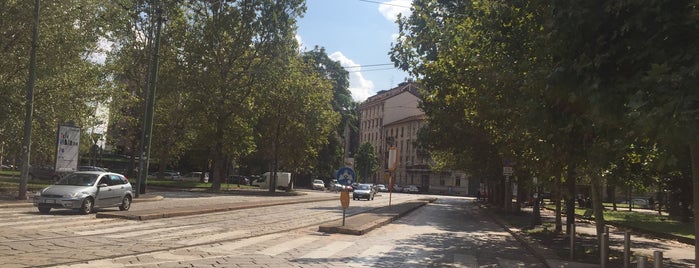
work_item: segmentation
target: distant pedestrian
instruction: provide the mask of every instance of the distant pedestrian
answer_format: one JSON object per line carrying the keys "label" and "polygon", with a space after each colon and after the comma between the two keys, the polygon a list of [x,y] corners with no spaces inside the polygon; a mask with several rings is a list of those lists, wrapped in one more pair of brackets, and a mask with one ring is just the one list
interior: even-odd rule
{"label": "distant pedestrian", "polygon": [[481,194],[480,190],[478,191],[477,192],[477,200],[480,201],[481,199]]}

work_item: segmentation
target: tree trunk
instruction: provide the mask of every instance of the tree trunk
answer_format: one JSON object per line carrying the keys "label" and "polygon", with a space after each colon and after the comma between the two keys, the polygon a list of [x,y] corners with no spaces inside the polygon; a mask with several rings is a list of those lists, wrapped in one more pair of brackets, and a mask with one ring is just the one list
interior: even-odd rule
{"label": "tree trunk", "polygon": [[561,233],[562,231],[562,220],[561,211],[562,205],[561,207],[562,195],[562,184],[561,186],[562,178],[562,170],[554,182],[554,193],[552,193],[552,198],[554,199],[555,205],[555,229],[556,233]]}
{"label": "tree trunk", "polygon": [[576,193],[575,188],[576,184],[575,173],[575,163],[572,163],[572,159],[568,166],[566,180],[566,184],[568,191],[567,190],[566,215],[567,220],[566,223],[566,233],[570,235],[571,227],[575,222],[575,195]]}
{"label": "tree trunk", "polygon": [[591,194],[593,213],[595,220],[596,232],[598,240],[598,245],[602,240],[604,232],[605,222],[603,215],[604,210],[602,196],[602,178],[600,174],[596,173],[591,175]]}

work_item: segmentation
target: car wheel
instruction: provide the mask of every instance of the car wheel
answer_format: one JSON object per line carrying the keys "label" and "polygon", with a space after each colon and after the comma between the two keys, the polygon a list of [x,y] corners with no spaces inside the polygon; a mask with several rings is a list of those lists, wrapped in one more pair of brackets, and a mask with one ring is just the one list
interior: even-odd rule
{"label": "car wheel", "polygon": [[79,210],[83,214],[89,214],[93,212],[93,208],[94,204],[93,199],[90,197],[88,197],[84,199],[82,204]]}
{"label": "car wheel", "polygon": [[50,212],[51,208],[49,207],[38,207],[39,212],[43,214],[48,214]]}
{"label": "car wheel", "polygon": [[119,205],[119,209],[122,211],[126,211],[129,210],[132,201],[130,195],[129,197],[128,195],[124,197],[120,206]]}

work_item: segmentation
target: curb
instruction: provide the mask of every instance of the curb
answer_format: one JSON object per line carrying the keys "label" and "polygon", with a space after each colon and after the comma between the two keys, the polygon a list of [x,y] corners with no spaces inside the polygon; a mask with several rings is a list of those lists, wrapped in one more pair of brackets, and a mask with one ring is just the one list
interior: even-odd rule
{"label": "curb", "polygon": [[271,206],[295,204],[312,202],[337,200],[337,198],[334,197],[330,198],[322,198],[287,201],[262,202],[258,203],[239,203],[221,204],[211,207],[206,208],[198,207],[185,207],[171,208],[155,209],[135,211],[111,211],[99,212],[96,214],[96,218],[116,218],[139,221],[182,216],[186,216],[237,210]]}
{"label": "curb", "polygon": [[330,233],[335,233],[357,235],[363,235],[377,228],[392,222],[401,217],[429,203],[434,202],[436,198],[415,202],[409,202],[403,203],[389,207],[383,207],[348,217],[345,220],[345,226],[342,225],[342,220],[338,220],[319,226],[319,232]]}

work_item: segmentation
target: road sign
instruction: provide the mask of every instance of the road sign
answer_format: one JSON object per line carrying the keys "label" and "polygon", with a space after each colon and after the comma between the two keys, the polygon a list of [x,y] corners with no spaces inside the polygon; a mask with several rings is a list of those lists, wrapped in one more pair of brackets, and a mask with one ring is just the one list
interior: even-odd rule
{"label": "road sign", "polygon": [[503,175],[506,176],[511,176],[513,173],[513,168],[510,166],[507,166],[503,167]]}
{"label": "road sign", "polygon": [[345,209],[350,206],[349,205],[350,201],[349,200],[349,192],[345,190],[344,189],[341,193],[340,198],[342,208]]}
{"label": "road sign", "polygon": [[339,184],[344,185],[351,185],[356,179],[355,173],[352,168],[348,167],[344,167],[339,169],[336,175],[336,179],[337,179]]}

